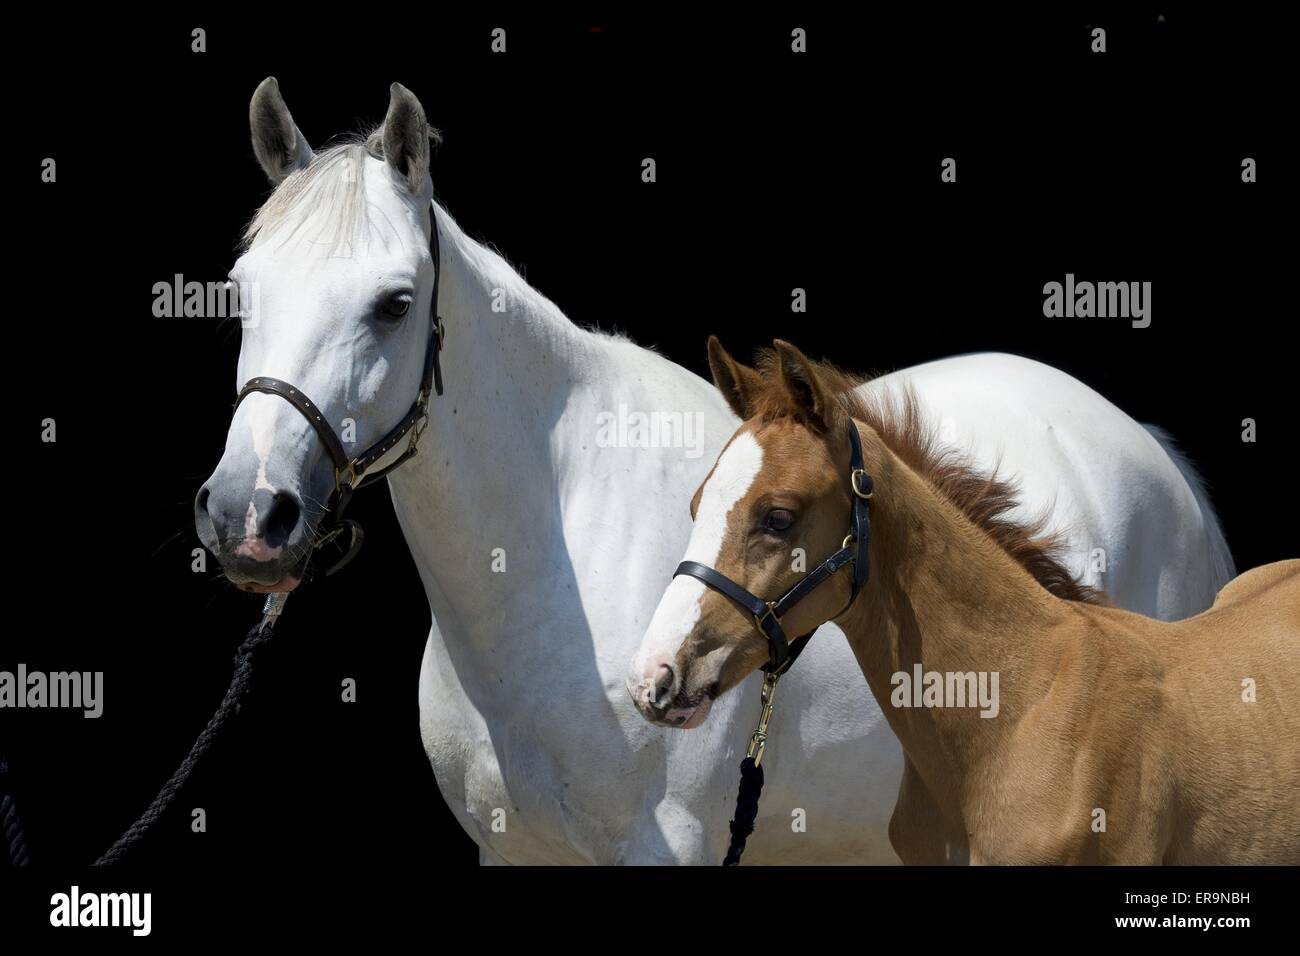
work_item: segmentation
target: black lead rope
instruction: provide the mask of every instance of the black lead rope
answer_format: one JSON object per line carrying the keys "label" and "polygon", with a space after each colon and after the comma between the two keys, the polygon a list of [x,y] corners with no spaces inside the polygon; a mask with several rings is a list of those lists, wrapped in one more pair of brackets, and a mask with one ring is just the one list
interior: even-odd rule
{"label": "black lead rope", "polygon": [[761,762],[771,716],[777,680],[790,668],[806,646],[815,629],[792,640],[787,637],[781,620],[793,606],[847,565],[854,565],[851,595],[845,608],[834,617],[842,615],[853,603],[869,576],[870,500],[874,491],[873,478],[864,470],[860,438],[855,424],[851,419],[848,426],[850,450],[850,487],[852,495],[852,526],[840,549],[807,574],[777,600],[765,601],[713,568],[693,561],[681,562],[673,575],[690,575],[748,612],[759,635],[768,643],[769,661],[762,669],[765,675],[761,696],[762,706],[758,727],[752,736],[746,756],[741,764],[741,779],[735,815],[730,823],[731,841],[723,866],[737,866],[748,837],[753,831],[764,779]]}
{"label": "black lead rope", "polygon": [[282,610],[290,592],[280,592],[268,596],[262,621],[250,630],[236,652],[234,676],[220,705],[195,741],[187,755],[160,790],[148,808],[93,865],[103,866],[117,864],[126,854],[163,816],[216,740],[221,731],[240,710],[250,690],[255,656],[270,640],[275,622]]}
{"label": "black lead rope", "polygon": [[[166,812],[213,744],[221,731],[241,708],[251,686],[253,662],[256,654],[270,639],[275,620],[287,599],[288,591],[268,597],[263,620],[248,633],[236,652],[234,676],[222,702],[184,759],[164,785],[146,810],[92,866],[115,865],[146,835]],[[7,761],[0,759],[0,826],[9,849],[9,863],[15,867],[29,865],[30,857],[18,812]]]}
{"label": "black lead rope", "polygon": [[22,824],[18,813],[16,796],[11,781],[11,772],[7,760],[0,756],[0,824],[8,849],[8,864],[15,867],[30,865],[30,857]]}
{"label": "black lead rope", "polygon": [[741,779],[736,804],[735,816],[730,822],[731,841],[722,866],[734,866],[738,865],[746,845],[747,839],[753,831],[764,780],[763,769],[753,758],[747,756],[740,765]]}

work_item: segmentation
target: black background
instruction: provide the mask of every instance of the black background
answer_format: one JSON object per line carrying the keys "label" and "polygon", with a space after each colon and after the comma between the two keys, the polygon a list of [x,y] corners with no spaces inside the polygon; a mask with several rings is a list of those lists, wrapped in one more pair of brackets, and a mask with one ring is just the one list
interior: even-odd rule
{"label": "black background", "polygon": [[[704,338],[713,331],[739,357],[779,336],[858,371],[884,371],[967,351],[1005,350],[1043,360],[1084,380],[1136,418],[1168,428],[1205,474],[1239,569],[1295,555],[1296,522],[1284,502],[1296,411],[1289,297],[1278,136],[1289,120],[1280,91],[1282,24],[1216,11],[928,14],[909,21],[784,11],[728,16],[536,18],[354,8],[280,24],[265,16],[156,15],[134,22],[30,25],[9,41],[41,56],[42,70],[14,87],[9,180],[23,204],[24,254],[10,287],[23,305],[9,323],[20,461],[10,460],[11,612],[0,668],[105,670],[106,712],[98,721],[65,711],[6,711],[0,731],[35,859],[63,889],[147,804],[222,697],[234,648],[261,606],[217,577],[191,573],[192,497],[219,458],[234,392],[239,328],[209,320],[154,319],[155,281],[224,279],[243,225],[269,191],[249,145],[246,103],[258,81],[273,73],[312,146],[382,120],[392,80],[412,88],[445,138],[432,163],[436,195],[469,233],[491,243],[576,323],[620,330],[706,376]],[[393,885],[406,873],[471,867],[478,854],[444,805],[419,741],[415,687],[429,613],[385,491],[362,494],[349,509],[367,527],[367,548],[347,573],[293,603],[259,670],[254,700],[135,859],[142,873],[185,872],[223,900],[230,879],[281,871],[329,873],[334,890]],[[1044,319],[1042,285],[1070,272],[1081,279],[1153,282],[1153,323]],[[56,418],[59,442],[40,444],[35,422]],[[190,833],[188,808],[207,809],[209,833]],[[789,53],[791,27],[808,29],[809,53]],[[339,703],[341,678],[358,679],[359,704]],[[1091,26],[1108,29],[1108,53],[1089,53]],[[39,183],[39,160],[57,158],[58,183]],[[808,314],[790,314],[790,289],[807,289]],[[939,161],[957,158],[958,183],[939,183]],[[489,32],[506,27],[509,53],[492,55]],[[192,27],[206,27],[208,53],[189,52]],[[1244,156],[1258,160],[1260,183],[1241,183]],[[640,182],[644,156],[657,159],[658,183]],[[1258,443],[1240,441],[1245,417],[1258,420]],[[448,389],[471,370],[447,368]]]}

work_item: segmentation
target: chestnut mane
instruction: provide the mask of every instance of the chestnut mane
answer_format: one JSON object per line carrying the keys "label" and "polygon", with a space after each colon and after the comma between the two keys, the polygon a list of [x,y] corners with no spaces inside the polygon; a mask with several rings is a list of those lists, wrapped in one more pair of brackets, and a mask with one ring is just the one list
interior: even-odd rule
{"label": "chestnut mane", "polygon": [[[834,395],[843,414],[870,425],[896,456],[927,482],[1032,575],[1046,590],[1065,600],[1097,604],[1107,603],[1103,593],[1078,581],[1062,562],[1063,540],[1045,532],[1046,516],[1027,522],[1015,521],[1008,514],[1019,504],[1019,489],[1015,481],[979,470],[971,458],[941,444],[936,430],[924,419],[914,390],[909,386],[898,396],[867,397],[855,392],[868,378],[851,374],[828,362],[811,362],[826,392]],[[751,398],[751,414],[766,422],[794,416],[789,398],[781,384],[777,351],[764,348],[754,363],[763,384]]]}

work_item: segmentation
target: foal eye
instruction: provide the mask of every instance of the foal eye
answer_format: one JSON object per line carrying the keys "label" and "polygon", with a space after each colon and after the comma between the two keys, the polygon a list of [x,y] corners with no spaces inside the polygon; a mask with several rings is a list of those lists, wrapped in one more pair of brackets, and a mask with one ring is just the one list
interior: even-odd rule
{"label": "foal eye", "polygon": [[408,293],[398,293],[387,299],[381,309],[385,315],[397,318],[403,317],[408,311],[412,302],[412,296]]}
{"label": "foal eye", "polygon": [[763,525],[766,531],[781,532],[789,529],[793,523],[795,517],[792,511],[784,509],[772,509],[767,514]]}

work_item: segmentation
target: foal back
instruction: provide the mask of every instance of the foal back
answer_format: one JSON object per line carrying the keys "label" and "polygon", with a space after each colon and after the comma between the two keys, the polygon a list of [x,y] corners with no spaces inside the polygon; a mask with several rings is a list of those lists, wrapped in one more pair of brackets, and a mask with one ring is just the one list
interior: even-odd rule
{"label": "foal back", "polygon": [[1161,644],[1166,663],[1166,701],[1175,713],[1168,745],[1176,752],[1179,782],[1175,820],[1165,863],[1300,863],[1300,559],[1258,567],[1236,578],[1221,590],[1211,609],[1189,620],[1165,626],[1172,633]]}

